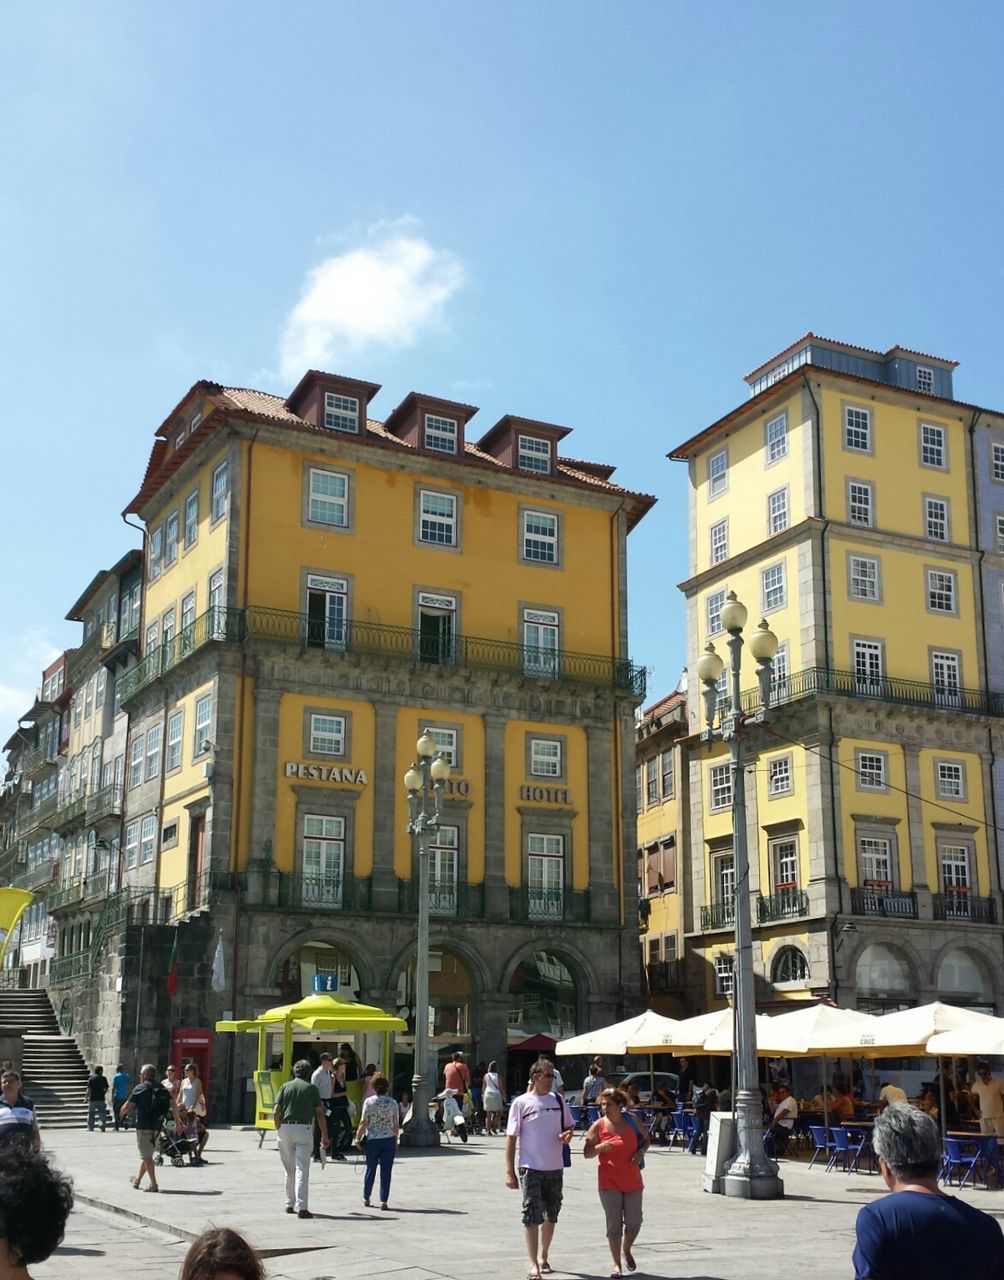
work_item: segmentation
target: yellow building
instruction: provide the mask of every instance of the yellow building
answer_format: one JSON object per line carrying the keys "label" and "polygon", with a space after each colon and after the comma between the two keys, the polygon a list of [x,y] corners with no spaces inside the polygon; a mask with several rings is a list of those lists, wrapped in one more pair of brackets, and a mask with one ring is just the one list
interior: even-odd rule
{"label": "yellow building", "polygon": [[[987,544],[986,470],[993,462],[1004,479],[1004,446],[974,446],[975,429],[1000,433],[999,417],[953,399],[953,362],[896,348],[882,354],[808,335],[748,376],[752,398],[672,451],[690,467],[691,573],[684,584],[691,655],[709,640],[724,650],[720,611],[731,590],[748,606],[751,624],[763,615],[781,643],[773,673],[774,710],[767,726],[751,728],[746,807],[759,1005],[825,994],[865,1009],[885,1009],[940,998],[981,1008],[1000,1008],[1000,874],[996,836],[1002,709],[992,674],[1001,596],[999,563],[1004,541]],[[731,989],[735,878],[732,854],[731,779],[727,753],[721,745],[692,751],[689,766],[687,965],[687,1012],[715,1006]],[[703,727],[700,691],[690,690],[690,731]]]}
{"label": "yellow building", "polygon": [[[412,982],[417,880],[402,780],[421,730],[428,728],[453,767],[430,857],[435,1042],[489,1058],[536,1031],[557,1037],[613,1017],[639,1001],[632,789],[634,712],[645,678],[627,657],[626,537],[654,500],[611,483],[611,467],[566,459],[558,451],[569,429],[507,415],[475,442],[471,406],[411,393],[381,422],[367,416],[376,385],[311,371],[287,398],[199,382],[159,428],[144,483],[128,509],[147,529],[141,661],[119,678],[118,696],[130,719],[123,840],[123,885],[138,896],[156,888],[156,920],[185,922],[178,941],[203,977],[222,927],[228,986],[214,1001],[241,1014],[311,990],[315,976],[334,975],[363,1001],[414,1012]],[[171,1010],[175,1025],[210,1026],[216,1014],[200,981],[197,1000]]]}

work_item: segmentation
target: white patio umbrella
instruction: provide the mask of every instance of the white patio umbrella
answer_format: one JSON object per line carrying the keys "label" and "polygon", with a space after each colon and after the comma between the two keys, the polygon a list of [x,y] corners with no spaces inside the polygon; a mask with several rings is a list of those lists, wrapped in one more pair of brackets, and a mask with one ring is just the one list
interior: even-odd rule
{"label": "white patio umbrella", "polygon": [[970,1023],[963,1027],[938,1033],[928,1041],[926,1049],[927,1054],[950,1057],[969,1055],[993,1056],[1004,1055],[1004,1018],[988,1018],[986,1023]]}
{"label": "white patio umbrella", "polygon": [[997,1020],[986,1015],[938,1002],[886,1014],[861,1025],[851,1022],[815,1036],[815,1047],[819,1052],[850,1054],[868,1057],[903,1057],[926,1053],[928,1041],[938,1033],[987,1024]]}
{"label": "white patio umbrella", "polygon": [[[597,1054],[622,1055],[628,1052],[636,1052],[628,1046],[635,1039],[657,1040],[671,1033],[679,1024],[678,1020],[668,1018],[646,1009],[641,1015],[560,1041],[555,1046],[555,1054],[559,1056],[569,1056]],[[654,1052],[646,1049],[639,1052]]]}
{"label": "white patio umbrella", "polygon": [[733,1013],[731,1008],[725,1008],[679,1021],[673,1029],[660,1035],[638,1036],[628,1042],[627,1052],[640,1054],[671,1053],[675,1055],[702,1054],[705,1040],[722,1022],[732,1023]]}
{"label": "white patio umbrella", "polygon": [[[734,1020],[730,1009],[728,1019],[720,1021],[706,1039],[700,1052],[713,1055],[731,1055],[734,1050]],[[764,1014],[755,1014],[755,1022],[758,1056],[772,1056],[776,1051],[767,1044],[774,1018]]]}
{"label": "white patio umbrella", "polygon": [[809,1055],[820,1053],[819,1041],[824,1037],[835,1032],[846,1032],[855,1023],[857,1032],[865,1031],[865,1025],[878,1021],[871,1015],[853,1010],[842,1009],[822,1002],[799,1007],[790,1012],[772,1015],[762,1031],[758,1023],[758,1046],[763,1052],[783,1057]]}

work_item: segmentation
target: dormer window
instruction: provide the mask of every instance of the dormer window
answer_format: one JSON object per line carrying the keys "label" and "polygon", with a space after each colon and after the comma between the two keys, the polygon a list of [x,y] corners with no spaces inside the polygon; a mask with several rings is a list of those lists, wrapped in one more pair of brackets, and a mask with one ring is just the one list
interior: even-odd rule
{"label": "dormer window", "polygon": [[932,368],[918,365],[916,369],[916,382],[917,390],[923,393],[933,395],[934,393],[934,374]]}
{"label": "dormer window", "polygon": [[425,447],[430,450],[452,454],[457,454],[458,429],[456,420],[428,414],[425,417]]}
{"label": "dormer window", "polygon": [[175,451],[179,450],[182,446],[186,438],[186,432],[184,428],[177,434],[175,441]]}
{"label": "dormer window", "polygon": [[544,474],[549,474],[551,470],[551,441],[532,436],[518,435],[518,470]]}
{"label": "dormer window", "polygon": [[326,392],[324,398],[324,425],[326,429],[355,433],[359,432],[359,399],[331,392]]}
{"label": "dormer window", "polygon": [[201,424],[203,419],[203,414],[201,410],[193,415],[190,426],[190,434],[193,434],[197,431]]}

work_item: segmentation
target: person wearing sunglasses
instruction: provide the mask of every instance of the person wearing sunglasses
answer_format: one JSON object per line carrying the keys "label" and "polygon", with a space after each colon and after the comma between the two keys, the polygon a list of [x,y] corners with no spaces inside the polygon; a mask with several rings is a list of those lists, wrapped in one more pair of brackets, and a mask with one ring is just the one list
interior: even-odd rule
{"label": "person wearing sunglasses", "polygon": [[[534,1063],[530,1075],[530,1091],[515,1097],[511,1103],[506,1132],[506,1185],[512,1190],[522,1190],[522,1219],[529,1264],[528,1280],[540,1280],[541,1275],[551,1273],[553,1269],[548,1260],[549,1251],[562,1201],[562,1187],[565,1156],[574,1126],[574,1119],[564,1099],[554,1091],[555,1068],[549,1060],[541,1058]],[[519,1147],[518,1175],[516,1162],[517,1142]]]}

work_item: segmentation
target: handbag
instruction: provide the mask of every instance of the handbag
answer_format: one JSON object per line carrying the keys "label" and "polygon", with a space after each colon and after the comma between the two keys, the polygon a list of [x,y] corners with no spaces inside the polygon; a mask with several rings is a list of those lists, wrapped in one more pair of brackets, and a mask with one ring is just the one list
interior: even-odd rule
{"label": "handbag", "polygon": [[[632,1115],[626,1110],[623,1116],[634,1132],[637,1142],[636,1150],[641,1149],[644,1144],[644,1140],[640,1128]],[[644,1169],[645,1165],[644,1157],[637,1163],[640,1170]]]}
{"label": "handbag", "polygon": [[[559,1133],[563,1131],[566,1119],[570,1118],[564,1099],[555,1091],[551,1094],[559,1102],[559,1110],[561,1118],[559,1121]],[[561,1142],[563,1167],[568,1168],[572,1163],[570,1143]],[[574,1128],[574,1117],[573,1123],[570,1127]]]}

